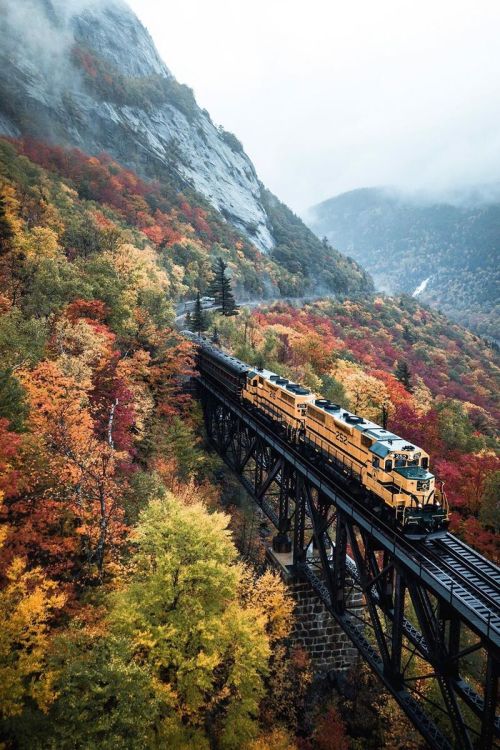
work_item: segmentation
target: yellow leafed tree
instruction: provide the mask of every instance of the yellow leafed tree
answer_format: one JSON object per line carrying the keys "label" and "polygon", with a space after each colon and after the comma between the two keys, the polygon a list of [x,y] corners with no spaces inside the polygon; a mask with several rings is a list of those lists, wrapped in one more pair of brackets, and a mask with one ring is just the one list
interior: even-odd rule
{"label": "yellow leafed tree", "polygon": [[0,593],[0,717],[4,719],[21,714],[26,698],[32,698],[44,712],[55,698],[53,684],[55,675],[46,669],[45,659],[49,644],[49,624],[55,612],[62,607],[65,601],[65,596],[59,592],[55,583],[44,577],[41,569],[28,570],[22,558],[15,558],[8,567],[5,573],[6,582]]}
{"label": "yellow leafed tree", "polygon": [[390,398],[388,390],[382,381],[372,376],[368,375],[356,364],[339,359],[330,374],[343,385],[347,397],[353,411],[359,415],[377,422],[380,422],[383,405],[390,404]]}

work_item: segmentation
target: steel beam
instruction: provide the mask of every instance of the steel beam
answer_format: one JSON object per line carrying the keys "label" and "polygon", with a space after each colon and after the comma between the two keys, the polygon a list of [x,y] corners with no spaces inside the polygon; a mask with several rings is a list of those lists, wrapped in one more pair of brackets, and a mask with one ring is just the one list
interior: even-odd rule
{"label": "steel beam", "polygon": [[[451,573],[420,557],[416,548],[387,528],[335,475],[325,476],[318,461],[311,462],[297,440],[291,442],[274,433],[269,423],[261,419],[258,413],[216,391],[215,385],[201,381],[201,394],[208,438],[284,538],[293,537],[293,560],[297,574],[306,578],[385,686],[391,693],[432,748],[468,750],[475,748],[490,750],[500,735],[500,720],[497,714],[499,663],[499,635],[484,609],[484,601],[476,607],[474,593],[464,596]],[[487,655],[482,695],[478,694],[464,671],[465,657],[481,647]],[[349,589],[355,580],[364,593],[365,606],[361,612],[349,609]],[[442,697],[430,697],[417,686],[433,680]],[[467,648],[460,648],[461,634],[467,630],[477,639]],[[477,717],[477,725],[466,717],[465,706]],[[413,668],[417,656],[422,669]]]}

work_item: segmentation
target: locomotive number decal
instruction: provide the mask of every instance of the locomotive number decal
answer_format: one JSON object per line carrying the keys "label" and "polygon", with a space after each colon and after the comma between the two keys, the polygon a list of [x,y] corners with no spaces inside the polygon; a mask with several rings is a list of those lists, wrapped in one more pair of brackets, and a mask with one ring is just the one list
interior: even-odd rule
{"label": "locomotive number decal", "polygon": [[339,431],[338,430],[335,434],[335,438],[340,442],[343,444],[347,444],[348,440],[346,435]]}

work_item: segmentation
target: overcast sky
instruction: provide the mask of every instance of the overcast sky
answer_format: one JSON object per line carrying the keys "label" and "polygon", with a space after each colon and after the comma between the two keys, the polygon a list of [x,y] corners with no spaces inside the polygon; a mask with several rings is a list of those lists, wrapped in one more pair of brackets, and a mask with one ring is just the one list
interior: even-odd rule
{"label": "overcast sky", "polygon": [[500,0],[241,0],[128,0],[151,33],[164,60],[178,80],[192,87],[200,105],[208,109],[214,121],[238,135],[266,185],[298,212],[339,192],[363,186],[395,183],[412,189],[430,186],[436,189],[500,179]]}

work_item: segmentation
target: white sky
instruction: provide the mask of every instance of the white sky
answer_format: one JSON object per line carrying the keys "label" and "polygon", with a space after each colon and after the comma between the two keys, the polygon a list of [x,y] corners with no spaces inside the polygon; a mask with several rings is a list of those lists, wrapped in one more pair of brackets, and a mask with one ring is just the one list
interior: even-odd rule
{"label": "white sky", "polygon": [[199,104],[209,110],[213,120],[238,136],[266,185],[298,212],[339,192],[368,185],[395,184],[410,188],[446,189],[452,186],[500,180],[500,0],[127,0],[152,35],[162,57],[177,79],[193,88]]}

